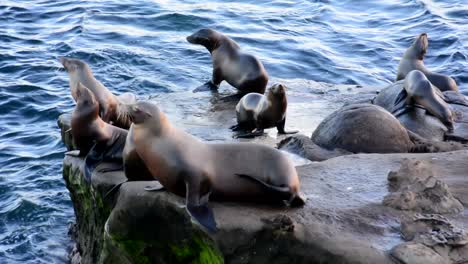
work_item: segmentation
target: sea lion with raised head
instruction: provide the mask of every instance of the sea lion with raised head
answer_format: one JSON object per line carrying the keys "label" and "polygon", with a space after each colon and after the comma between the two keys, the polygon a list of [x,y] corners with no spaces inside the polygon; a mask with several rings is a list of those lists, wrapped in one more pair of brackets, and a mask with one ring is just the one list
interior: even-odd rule
{"label": "sea lion with raised head", "polygon": [[442,91],[447,91],[449,90],[458,91],[458,87],[454,79],[446,75],[430,72],[426,67],[423,60],[428,48],[428,37],[426,33],[422,33],[415,39],[411,46],[407,49],[402,58],[399,64],[398,69],[396,81],[401,80],[405,78],[407,74],[413,70],[418,70],[425,74],[431,83],[435,86]]}
{"label": "sea lion with raised head", "polygon": [[295,167],[289,159],[279,151],[271,147],[253,143],[226,143],[208,144],[187,133],[172,126],[166,116],[161,112],[157,106],[149,102],[139,102],[130,108],[130,112],[133,122],[132,126],[134,142],[137,152],[154,178],[158,180],[166,189],[180,196],[186,197],[187,212],[204,227],[213,232],[217,230],[212,210],[208,206],[208,199],[222,201],[236,201],[276,203],[288,201],[290,206],[301,206],[306,202],[299,194],[300,183]]}
{"label": "sea lion with raised head", "polygon": [[84,170],[85,178],[90,181],[92,172],[100,162],[113,162],[122,163],[122,152],[124,148],[127,135],[127,130],[111,125],[103,121],[99,116],[99,104],[93,93],[79,82],[78,82],[75,88],[75,95],[77,102],[76,106],[72,114],[71,123],[71,131],[75,145],[79,151],[79,156],[85,156],[85,166]]}
{"label": "sea lion with raised head", "polygon": [[131,122],[128,117],[126,104],[131,104],[136,102],[136,96],[130,93],[125,93],[117,97],[99,81],[95,78],[91,69],[88,64],[81,60],[64,57],[60,57],[60,61],[69,75],[69,82],[72,96],[76,102],[77,101],[76,94],[78,81],[94,93],[95,97],[99,104],[99,114],[104,121],[119,127],[127,129],[130,127]]}
{"label": "sea lion with raised head", "polygon": [[287,100],[285,88],[282,84],[275,84],[269,88],[266,94],[264,95],[257,93],[250,93],[242,97],[236,107],[237,125],[230,128],[236,131],[240,130],[247,131],[249,133],[235,136],[240,138],[253,137],[258,136],[263,134],[263,130],[267,128],[276,127],[279,134],[293,134],[299,131],[285,131]]}
{"label": "sea lion with raised head", "polygon": [[234,87],[238,89],[240,93],[244,94],[249,92],[264,93],[268,82],[268,75],[262,63],[255,56],[242,52],[238,44],[228,37],[212,29],[202,29],[187,37],[189,43],[202,45],[211,53],[213,69],[212,78],[208,83],[194,90],[194,92],[210,89],[217,90],[221,82],[224,80]]}

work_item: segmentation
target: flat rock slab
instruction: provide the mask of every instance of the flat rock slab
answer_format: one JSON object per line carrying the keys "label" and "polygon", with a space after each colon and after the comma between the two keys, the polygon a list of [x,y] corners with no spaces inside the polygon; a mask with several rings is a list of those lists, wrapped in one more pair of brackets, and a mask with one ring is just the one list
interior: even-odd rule
{"label": "flat rock slab", "polygon": [[[212,236],[208,235],[197,225],[191,222],[184,208],[184,199],[167,192],[148,192],[143,189],[147,186],[151,186],[152,182],[125,182],[117,193],[105,199],[111,209],[103,237],[129,238],[153,245],[151,241],[162,241],[179,237],[176,241],[184,241],[192,236],[201,237],[211,245],[210,254],[220,251],[226,263],[307,263],[321,261],[321,263],[385,263],[390,261],[386,252],[403,241],[400,237],[400,222],[411,217],[414,212],[400,211],[382,205],[382,200],[388,193],[387,177],[390,171],[398,170],[403,161],[410,159],[427,161],[432,164],[435,176],[447,183],[453,194],[467,208],[468,170],[468,150],[444,153],[426,154],[363,154],[343,156],[298,167],[302,191],[308,199],[305,207],[296,209],[244,204],[211,202],[220,231]],[[104,195],[114,185],[125,179],[122,172],[93,173],[92,184],[96,194]],[[82,177],[79,169],[82,163],[80,158],[65,157],[64,167],[74,167],[77,178]],[[465,213],[447,216],[453,223],[461,228],[467,228],[468,217]],[[283,256],[289,257],[282,261]]]}

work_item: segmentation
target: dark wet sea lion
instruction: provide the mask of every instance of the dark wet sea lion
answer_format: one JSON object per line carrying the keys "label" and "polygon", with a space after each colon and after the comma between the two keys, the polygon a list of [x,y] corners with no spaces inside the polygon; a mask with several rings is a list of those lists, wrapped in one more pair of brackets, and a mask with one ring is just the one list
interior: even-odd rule
{"label": "dark wet sea lion", "polygon": [[76,88],[78,81],[93,92],[99,104],[100,117],[106,122],[111,123],[116,126],[127,129],[130,127],[131,122],[127,115],[127,104],[131,104],[136,102],[136,96],[130,93],[125,93],[117,97],[99,81],[95,78],[91,69],[88,64],[78,59],[64,57],[60,57],[60,61],[68,73],[70,78],[69,81],[72,97],[77,101],[76,94]]}
{"label": "dark wet sea lion", "polygon": [[442,92],[430,83],[426,76],[418,70],[414,70],[409,73],[404,80],[397,82],[382,90],[373,101],[375,104],[383,107],[396,116],[399,121],[408,129],[426,139],[442,141],[445,137],[445,134],[453,129],[454,121],[454,117],[449,103],[453,100],[458,103],[462,103],[463,98],[452,94],[458,92],[450,91]]}
{"label": "dark wet sea lion", "polygon": [[127,135],[127,130],[108,124],[99,117],[99,104],[94,95],[90,90],[78,82],[75,90],[75,94],[77,102],[76,106],[72,114],[71,125],[71,131],[74,142],[80,152],[79,156],[85,156],[85,177],[89,182],[93,169],[100,163],[105,161],[122,163],[122,153]]}
{"label": "dark wet sea lion", "polygon": [[446,75],[435,73],[428,70],[424,64],[423,60],[428,48],[428,37],[426,33],[422,33],[415,39],[411,46],[407,49],[402,58],[399,64],[398,69],[396,81],[401,80],[405,78],[407,74],[413,70],[418,70],[422,72],[426,75],[430,82],[442,91],[447,91],[449,90],[458,91],[458,87],[454,79]]}
{"label": "dark wet sea lion", "polygon": [[298,132],[296,131],[285,131],[286,114],[287,106],[287,100],[285,88],[282,84],[275,84],[269,88],[266,94],[264,95],[257,93],[250,93],[242,97],[236,107],[237,125],[232,127],[233,130],[239,130],[248,131],[249,133],[236,136],[239,137],[250,137],[262,135],[265,128],[277,127],[278,133],[281,134],[293,134]]}
{"label": "dark wet sea lion", "polygon": [[180,196],[186,197],[187,209],[190,215],[211,232],[217,230],[212,211],[208,206],[208,198],[220,201],[238,201],[276,203],[288,200],[291,206],[302,206],[305,202],[299,194],[300,183],[296,170],[291,161],[278,150],[264,145],[251,143],[223,144],[208,144],[187,133],[172,126],[166,116],[159,110],[157,106],[149,102],[139,102],[130,108],[130,112],[133,122],[132,126],[134,142],[138,154],[144,162],[154,178],[158,180],[166,189]]}
{"label": "dark wet sea lion", "polygon": [[417,153],[450,151],[463,149],[464,146],[455,142],[439,142],[426,139],[404,127],[393,115],[383,108],[379,106],[371,104],[351,104],[342,107],[325,118],[313,133],[310,139],[302,135],[292,136],[281,141],[278,145],[279,148],[295,153],[308,159],[314,161],[320,161],[334,157],[356,153],[403,153],[412,152]]}
{"label": "dark wet sea lion", "polygon": [[234,41],[221,33],[211,29],[202,29],[187,37],[187,41],[193,44],[198,44],[206,47],[211,54],[213,67],[212,80],[203,86],[193,91],[200,91],[206,88],[217,89],[222,81],[224,80],[234,87],[238,89],[240,93],[245,93],[254,92],[264,94],[268,80],[268,75],[263,65],[255,56],[242,52],[238,44]]}

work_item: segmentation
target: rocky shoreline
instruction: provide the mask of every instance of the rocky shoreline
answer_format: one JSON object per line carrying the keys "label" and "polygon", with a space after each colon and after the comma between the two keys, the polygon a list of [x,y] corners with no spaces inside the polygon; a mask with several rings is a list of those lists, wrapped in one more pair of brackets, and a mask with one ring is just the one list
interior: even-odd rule
{"label": "rocky shoreline", "polygon": [[[219,229],[215,235],[206,234],[197,224],[192,223],[184,208],[184,199],[167,192],[150,192],[143,190],[147,186],[151,186],[152,182],[128,182],[123,184],[118,191],[108,193],[115,185],[127,180],[122,171],[103,173],[98,172],[108,164],[101,164],[92,176],[91,184],[86,183],[81,170],[83,159],[66,156],[63,165],[63,175],[72,199],[76,216],[76,248],[71,259],[73,263],[463,263],[468,260],[468,239],[465,231],[468,227],[467,207],[468,203],[468,163],[468,149],[450,152],[415,154],[372,154],[330,153],[320,162],[296,163],[301,182],[301,189],[308,200],[305,207],[296,209],[233,203],[211,203]],[[69,151],[74,149],[69,131],[69,114],[60,116],[58,123],[62,133],[62,139]],[[208,113],[213,118],[230,120],[232,112],[221,107]],[[327,91],[319,97],[336,101],[336,96],[343,96]],[[293,105],[301,102],[292,94],[292,115],[296,113]],[[276,144],[266,137],[264,144]],[[356,98],[355,94],[350,93],[350,98]]]}

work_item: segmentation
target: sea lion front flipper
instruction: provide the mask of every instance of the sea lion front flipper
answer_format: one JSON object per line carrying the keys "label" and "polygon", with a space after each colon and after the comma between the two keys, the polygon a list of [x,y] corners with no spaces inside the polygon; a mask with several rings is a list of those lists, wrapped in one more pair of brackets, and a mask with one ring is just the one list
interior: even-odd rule
{"label": "sea lion front flipper", "polygon": [[186,182],[186,209],[190,216],[194,219],[210,233],[215,233],[217,230],[217,225],[215,221],[214,216],[212,209],[208,205],[208,200],[210,192],[200,198],[200,185],[193,181],[191,182]]}
{"label": "sea lion front flipper", "polygon": [[209,91],[216,91],[218,90],[218,86],[216,86],[211,80],[196,88],[192,91],[193,93]]}
{"label": "sea lion front flipper", "polygon": [[123,164],[112,164],[112,166],[111,167],[103,168],[99,170],[97,171],[101,173],[106,173],[110,172],[119,171],[123,170]]}
{"label": "sea lion front flipper", "polygon": [[152,184],[153,182],[154,186],[147,186],[143,189],[146,191],[160,191],[165,190],[164,186],[158,181],[154,180],[156,181],[152,181]]}
{"label": "sea lion front flipper", "polygon": [[300,132],[296,130],[292,131],[285,131],[285,126],[286,118],[284,118],[284,119],[280,121],[277,125],[277,129],[279,134],[294,134]]}
{"label": "sea lion front flipper", "polygon": [[89,183],[91,180],[92,173],[97,166],[103,161],[104,153],[105,147],[106,149],[106,144],[102,143],[96,143],[89,151],[85,158],[84,163],[84,175],[87,182]]}
{"label": "sea lion front flipper", "polygon": [[411,99],[410,98],[406,90],[404,89],[402,89],[395,100],[392,111],[390,112],[396,117],[397,117],[405,113],[409,110],[408,104]]}
{"label": "sea lion front flipper", "polygon": [[80,157],[81,155],[81,151],[77,150],[70,150],[72,151],[65,152],[65,155],[73,157]]}
{"label": "sea lion front flipper", "polygon": [[234,138],[253,138],[255,137],[264,135],[264,130],[262,129],[255,129],[251,132],[243,134],[235,135]]}

